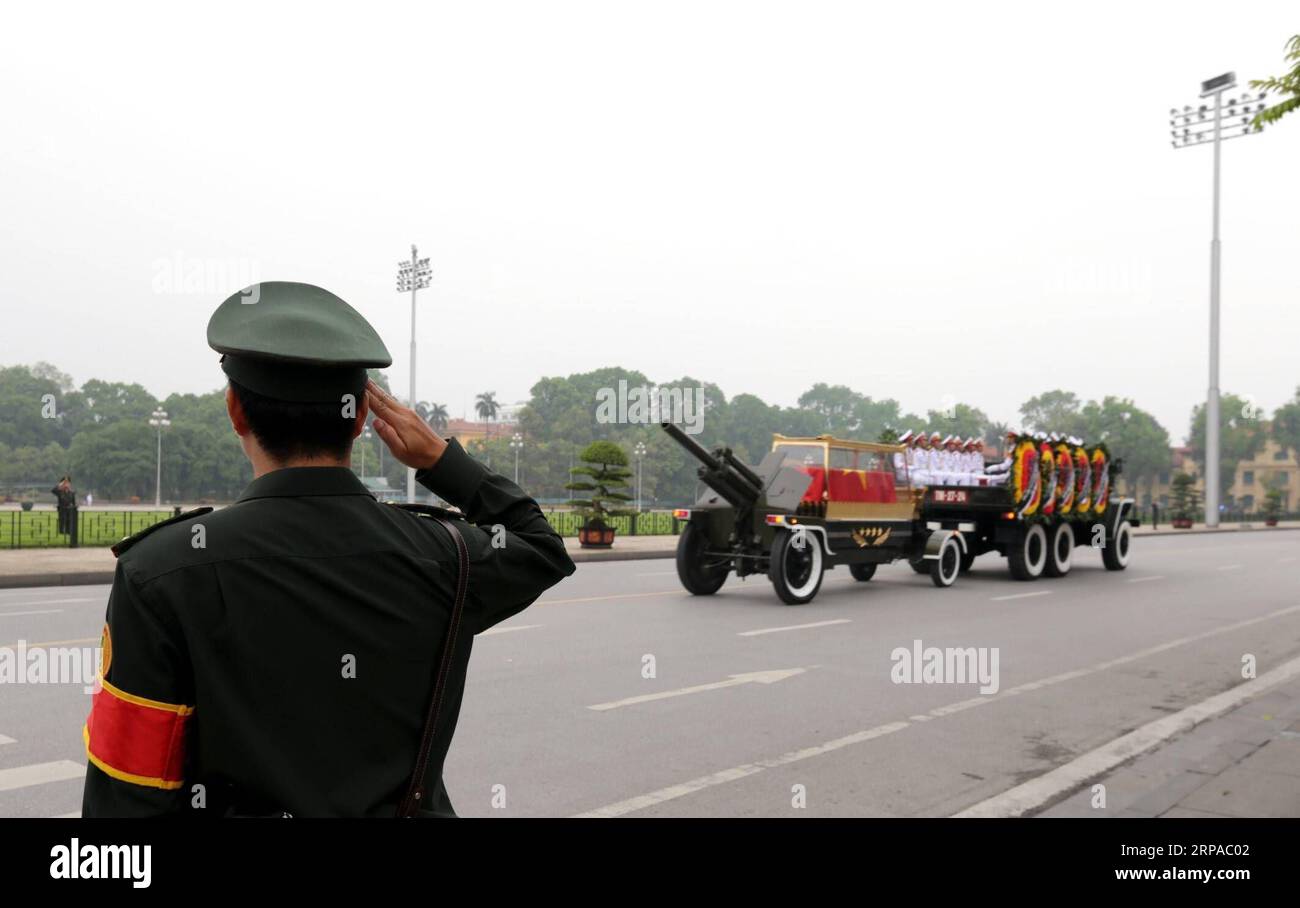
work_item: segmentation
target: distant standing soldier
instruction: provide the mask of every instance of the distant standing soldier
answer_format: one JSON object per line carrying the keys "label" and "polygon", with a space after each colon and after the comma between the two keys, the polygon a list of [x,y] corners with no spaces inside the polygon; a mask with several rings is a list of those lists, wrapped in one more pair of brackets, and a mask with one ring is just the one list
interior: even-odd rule
{"label": "distant standing soldier", "polygon": [[69,476],[65,475],[51,490],[56,497],[58,535],[67,535],[72,529],[74,517],[72,513],[77,507],[76,495],[71,483]]}
{"label": "distant standing soldier", "polygon": [[[82,816],[455,816],[441,776],[460,710],[474,635],[518,613],[575,569],[563,544],[533,499],[468,455],[454,438],[442,440],[424,420],[367,379],[367,368],[390,366],[389,352],[370,324],[342,299],[317,286],[272,281],[226,299],[208,322],[208,344],[222,355],[228,415],[255,475],[236,503],[219,511],[204,507],[162,522],[114,546],[118,561],[103,634],[103,673],[84,732],[88,759]],[[349,467],[351,446],[373,411],[375,431],[398,460],[417,469],[417,481],[462,512],[378,503]]]}

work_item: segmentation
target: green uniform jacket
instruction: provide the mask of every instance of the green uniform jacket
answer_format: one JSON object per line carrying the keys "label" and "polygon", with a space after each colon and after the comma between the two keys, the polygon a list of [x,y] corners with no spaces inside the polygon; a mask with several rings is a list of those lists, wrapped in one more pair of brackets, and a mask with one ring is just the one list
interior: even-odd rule
{"label": "green uniform jacket", "polygon": [[[230,508],[184,516],[122,543],[106,617],[103,688],[96,692],[85,734],[89,763],[82,808],[83,816],[197,815],[391,816],[410,778],[452,604],[458,559],[454,543],[436,520],[374,500],[350,469],[285,468],[256,478]],[[534,501],[511,482],[473,460],[453,438],[435,467],[417,474],[418,482],[460,509],[471,564],[465,615],[428,768],[429,815],[455,815],[440,777],[459,713],[473,635],[515,615],[575,569],[562,543]]]}

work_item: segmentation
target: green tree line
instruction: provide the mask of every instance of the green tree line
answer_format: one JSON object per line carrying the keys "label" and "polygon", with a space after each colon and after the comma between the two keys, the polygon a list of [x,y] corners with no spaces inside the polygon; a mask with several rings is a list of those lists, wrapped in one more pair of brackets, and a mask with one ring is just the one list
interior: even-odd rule
{"label": "green tree line", "polygon": [[[992,420],[976,406],[958,402],[919,414],[905,411],[895,399],[876,399],[844,385],[814,384],[790,408],[768,403],[749,392],[728,398],[718,385],[690,376],[655,383],[639,371],[610,367],[573,375],[544,377],[535,383],[519,418],[524,448],[512,450],[508,435],[469,442],[468,450],[500,472],[512,477],[518,457],[520,483],[539,499],[561,502],[571,495],[563,488],[582,448],[596,439],[616,442],[632,457],[632,495],[636,495],[638,442],[647,451],[639,463],[643,504],[665,506],[689,502],[697,491],[696,462],[654,424],[632,424],[598,419],[598,395],[603,389],[657,387],[703,390],[703,414],[696,439],[707,448],[726,443],[744,460],[756,464],[770,448],[773,432],[796,436],[826,433],[848,438],[877,439],[908,429],[981,437],[996,447],[1009,427]],[[70,377],[47,363],[0,368],[0,490],[13,494],[32,488],[43,494],[63,473],[70,473],[80,494],[90,491],[101,500],[153,499],[156,433],[147,423],[155,408],[165,409],[172,424],[163,431],[162,489],[166,501],[232,501],[252,477],[226,415],[223,390],[158,398],[139,385],[90,379],[77,388]],[[1169,432],[1130,399],[1109,396],[1099,401],[1083,401],[1071,392],[1051,389],[1026,400],[1020,409],[1022,429],[1078,435],[1090,441],[1105,440],[1115,456],[1124,458],[1127,487],[1135,492],[1170,468]],[[1300,391],[1267,422],[1240,397],[1225,394],[1222,407],[1224,474],[1229,483],[1237,462],[1254,455],[1271,433],[1284,447],[1300,453]],[[404,488],[405,468],[386,453],[377,437],[361,437],[353,451],[353,470],[387,478],[391,488]],[[1189,425],[1194,457],[1204,462],[1204,414],[1200,405],[1193,410]],[[421,400],[416,408],[437,429],[446,425],[447,407]],[[477,398],[476,415],[486,424],[497,416],[494,393],[485,391]],[[384,375],[372,373],[386,388]]]}

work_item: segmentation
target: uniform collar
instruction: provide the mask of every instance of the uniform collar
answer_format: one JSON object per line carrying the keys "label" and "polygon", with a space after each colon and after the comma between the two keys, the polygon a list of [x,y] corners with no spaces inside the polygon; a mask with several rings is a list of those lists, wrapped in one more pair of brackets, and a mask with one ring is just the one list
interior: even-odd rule
{"label": "uniform collar", "polygon": [[287,467],[267,473],[255,479],[245,488],[238,501],[270,497],[361,495],[370,494],[364,485],[350,469],[343,467]]}

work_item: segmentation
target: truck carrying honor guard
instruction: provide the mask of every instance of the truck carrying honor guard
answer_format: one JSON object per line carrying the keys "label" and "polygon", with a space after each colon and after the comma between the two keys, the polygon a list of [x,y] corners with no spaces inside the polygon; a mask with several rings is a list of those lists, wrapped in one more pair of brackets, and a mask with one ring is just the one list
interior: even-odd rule
{"label": "truck carrying honor guard", "polygon": [[728,575],[767,574],[779,598],[788,605],[806,604],[817,595],[825,570],[845,564],[856,581],[870,581],[879,565],[903,559],[941,588],[950,587],[979,555],[995,551],[1006,558],[1011,575],[1018,580],[1065,576],[1070,570],[1076,546],[1098,548],[1107,570],[1126,569],[1136,520],[1133,500],[1110,497],[1111,481],[1123,464],[1112,460],[1103,444],[1088,449],[1076,440],[1015,435],[1004,462],[956,482],[954,473],[922,472],[927,484],[913,483],[905,445],[842,440],[831,436],[797,437],[774,436],[772,450],[755,469],[743,463],[725,446],[709,452],[672,423],[661,427],[701,463],[697,476],[706,487],[693,507],[673,512],[685,522],[676,551],[677,574],[687,592],[707,596],[720,590]]}

